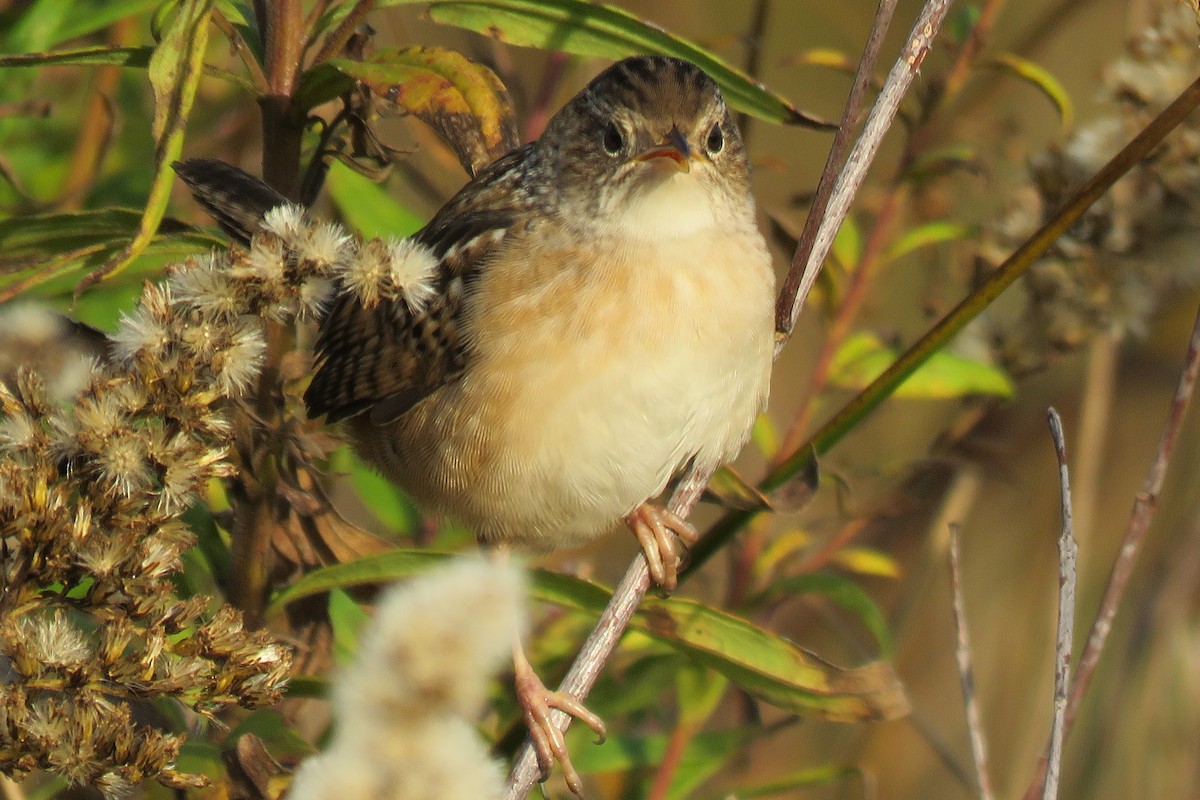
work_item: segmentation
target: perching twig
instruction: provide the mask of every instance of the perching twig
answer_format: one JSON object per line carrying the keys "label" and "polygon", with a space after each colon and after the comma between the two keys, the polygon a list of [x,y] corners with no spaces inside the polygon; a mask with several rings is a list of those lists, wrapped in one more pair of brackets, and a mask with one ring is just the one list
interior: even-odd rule
{"label": "perching twig", "polygon": [[[820,266],[827,254],[835,233],[845,216],[903,96],[924,59],[950,6],[950,0],[928,0],[882,90],[864,130],[832,192],[828,212],[821,221],[808,262]],[[650,585],[649,572],[644,558],[639,555],[630,566],[560,687],[564,691],[582,700],[587,696]],[[518,752],[509,778],[506,797],[510,800],[522,800],[533,786],[539,772],[532,746],[527,740]],[[671,497],[670,509],[685,518],[698,501],[711,476],[692,469]],[[780,336],[776,351],[793,328],[808,291],[816,277],[817,267],[813,267],[792,287],[785,284],[778,307],[792,308],[787,331]],[[563,731],[570,725],[570,717],[556,711],[553,718]],[[873,30],[869,42],[883,37],[883,32]],[[887,21],[885,13],[877,16],[876,25]]]}
{"label": "perching twig", "polygon": [[952,524],[950,528],[949,557],[956,636],[955,653],[963,695],[969,735],[981,800],[991,800],[993,796],[987,757],[987,743],[975,690],[970,646],[961,578],[959,538],[960,532],[958,524]]}
{"label": "perching twig", "polygon": [[874,73],[874,66],[895,6],[895,0],[881,0],[840,124],[776,306],[777,356],[790,336],[826,256],[887,130],[949,7],[949,0],[929,0],[884,85],[867,121],[862,134],[844,165],[843,160],[865,93]]}
{"label": "perching twig", "polygon": [[[1064,739],[1068,736],[1086,693],[1127,587],[1142,543],[1157,506],[1159,496],[1187,408],[1191,400],[1200,366],[1200,311],[1192,329],[1188,349],[1169,415],[1154,458],[1141,490],[1137,495],[1118,555],[1111,572],[1099,610],[1090,630],[1088,640],[1081,655],[1066,706],[1063,729]],[[1034,780],[1024,797],[1028,800],[1038,797],[1046,781],[1048,763],[1043,757]]]}
{"label": "perching twig", "polygon": [[1072,508],[1065,439],[1061,420],[1055,409],[1049,408],[1047,415],[1059,467],[1060,489],[1062,512],[1062,528],[1058,543],[1060,585],[1055,668],[1054,712],[1047,754],[1047,769],[1043,800],[1053,800],[1057,797],[1070,676],[1076,594],[1078,548],[1073,531]]}

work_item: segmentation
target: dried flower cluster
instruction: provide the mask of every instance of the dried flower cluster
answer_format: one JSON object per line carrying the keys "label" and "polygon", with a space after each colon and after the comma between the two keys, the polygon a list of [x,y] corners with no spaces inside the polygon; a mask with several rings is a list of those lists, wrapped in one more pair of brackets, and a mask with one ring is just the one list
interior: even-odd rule
{"label": "dried flower cluster", "polygon": [[503,663],[522,622],[523,579],[519,569],[479,559],[470,559],[393,589],[382,600],[374,622],[361,642],[357,661],[338,679],[333,697],[338,723],[335,739],[325,752],[306,761],[294,779],[289,800],[488,800],[501,797],[503,774],[468,719],[479,710],[484,700],[488,677]]}
{"label": "dried flower cluster", "polygon": [[209,480],[230,474],[226,451],[233,434],[227,404],[254,381],[264,356],[261,318],[284,319],[316,312],[332,280],[355,266],[360,248],[337,226],[307,224],[298,208],[270,211],[248,251],[235,250],[190,260],[172,269],[165,284],[146,286],[138,305],[113,335],[108,359],[91,362],[78,397],[67,407],[48,398],[42,379],[29,369],[20,371],[13,387],[0,386],[0,770],[9,776],[43,768],[116,797],[148,777],[172,787],[196,786],[204,780],[174,768],[182,738],[148,726],[137,718],[137,702],[171,697],[206,716],[230,704],[254,706],[275,702],[289,670],[290,653],[263,633],[244,630],[240,613],[202,597],[178,599],[171,579],[194,538],[179,516]]}
{"label": "dried flower cluster", "polygon": [[[1150,317],[1173,292],[1200,279],[1200,262],[1193,255],[1200,242],[1200,227],[1194,222],[1200,207],[1200,120],[1193,115],[1168,137],[1153,157],[1124,176],[1030,272],[1025,283],[1029,300],[1023,317],[1004,338],[1002,356],[1008,367],[1018,372],[1040,365],[1049,354],[1081,347],[1093,334],[1106,331],[1118,336],[1142,334]],[[1162,2],[1154,24],[1130,40],[1125,54],[1106,68],[1101,85],[1102,96],[1117,108],[1114,113],[1081,127],[1063,146],[1037,155],[1031,164],[1032,184],[1017,195],[1010,211],[995,228],[983,251],[984,259],[997,263],[1037,227],[1192,81],[1200,66],[1196,14],[1184,3]]]}

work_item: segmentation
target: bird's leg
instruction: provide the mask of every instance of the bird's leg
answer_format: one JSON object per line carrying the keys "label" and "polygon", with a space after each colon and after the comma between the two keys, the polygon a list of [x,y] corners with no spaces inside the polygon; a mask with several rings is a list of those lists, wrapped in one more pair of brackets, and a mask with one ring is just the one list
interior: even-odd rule
{"label": "bird's leg", "polygon": [[582,782],[571,762],[562,731],[555,723],[551,712],[556,709],[575,717],[588,726],[598,736],[598,743],[602,743],[606,736],[605,725],[601,719],[570,694],[549,690],[538,676],[529,662],[519,639],[514,641],[513,658],[517,699],[522,707],[526,725],[533,743],[543,781],[548,779],[554,760],[561,764],[568,788],[578,797],[582,797]]}
{"label": "bird's leg", "polygon": [[[606,739],[606,728],[601,718],[586,708],[580,700],[567,693],[548,689],[529,663],[519,633],[513,637],[513,658],[516,694],[535,751],[543,782],[549,777],[554,761],[561,764],[568,787],[576,797],[582,797],[582,782],[571,762],[562,731],[553,721],[552,710],[559,710],[578,719],[588,726],[598,737],[598,744]],[[509,550],[504,544],[488,550],[490,557],[502,561],[509,557]]]}
{"label": "bird's leg", "polygon": [[678,568],[682,558],[682,551],[679,546],[680,541],[685,548],[695,544],[700,536],[695,528],[685,520],[666,508],[648,503],[644,503],[624,518],[625,522],[637,538],[643,549],[652,579],[666,592],[671,592],[676,588],[678,580]]}

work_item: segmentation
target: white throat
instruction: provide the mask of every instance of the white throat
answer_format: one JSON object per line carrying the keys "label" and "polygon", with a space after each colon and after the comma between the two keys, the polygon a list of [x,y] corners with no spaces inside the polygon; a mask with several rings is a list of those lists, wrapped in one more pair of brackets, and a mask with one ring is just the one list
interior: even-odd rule
{"label": "white throat", "polygon": [[699,176],[693,173],[678,173],[665,178],[633,187],[617,207],[613,209],[609,219],[614,228],[613,233],[615,237],[638,241],[666,241],[689,238],[702,231],[712,229],[718,222],[710,193],[706,191]]}

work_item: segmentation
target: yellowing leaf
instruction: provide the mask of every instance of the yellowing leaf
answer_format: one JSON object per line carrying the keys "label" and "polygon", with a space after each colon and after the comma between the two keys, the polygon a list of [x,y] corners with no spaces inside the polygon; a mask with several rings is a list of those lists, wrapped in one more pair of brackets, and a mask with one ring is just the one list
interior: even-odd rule
{"label": "yellowing leaf", "polygon": [[[974,395],[1012,396],[1014,389],[1010,378],[998,367],[942,351],[934,354],[893,393],[898,397],[929,399],[943,399]],[[873,333],[861,332],[847,338],[831,360],[830,384],[841,388],[856,389],[864,388],[887,369],[897,358],[897,351],[884,345]]]}
{"label": "yellowing leaf", "polygon": [[900,569],[894,559],[887,555],[874,549],[858,547],[848,547],[840,549],[831,559],[832,562],[853,573],[882,577],[897,578],[900,574]]}
{"label": "yellowing leaf", "polygon": [[429,47],[409,47],[380,52],[363,61],[334,59],[317,66],[302,77],[297,100],[299,106],[306,109],[332,98],[349,88],[354,80],[360,82],[379,99],[403,113],[411,113],[433,128],[454,151],[465,168],[472,174],[519,145],[512,105],[507,90],[491,70],[454,51]]}
{"label": "yellowing leaf", "polygon": [[1047,70],[1034,62],[1012,53],[1002,53],[993,57],[989,65],[1007,72],[1029,83],[1040,91],[1057,108],[1063,129],[1069,129],[1073,122],[1073,106],[1070,96],[1058,80]]}
{"label": "yellowing leaf", "polygon": [[512,44],[614,59],[654,53],[678,57],[696,64],[718,83],[730,105],[753,116],[773,122],[825,127],[830,125],[801,111],[780,95],[771,91],[706,50],[614,6],[575,0],[449,0],[430,4],[428,14],[433,21],[464,27]]}

